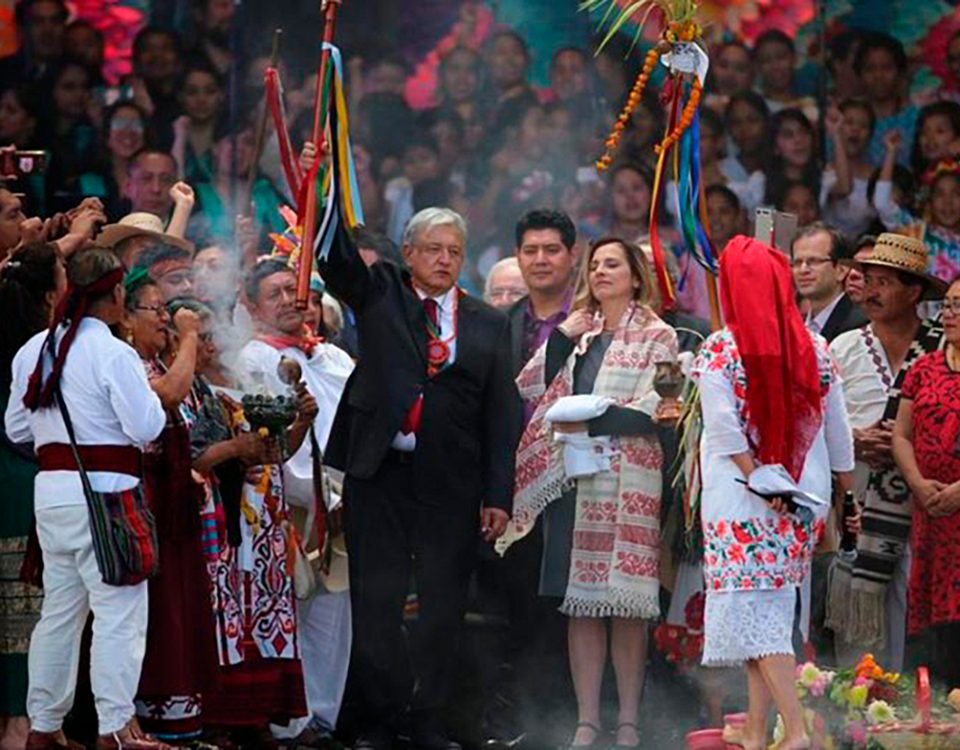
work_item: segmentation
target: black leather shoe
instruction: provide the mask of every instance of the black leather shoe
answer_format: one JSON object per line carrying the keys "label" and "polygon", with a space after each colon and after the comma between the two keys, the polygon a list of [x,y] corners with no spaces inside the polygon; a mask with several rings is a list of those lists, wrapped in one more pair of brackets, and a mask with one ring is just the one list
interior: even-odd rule
{"label": "black leather shoe", "polygon": [[521,747],[526,739],[526,734],[522,733],[512,738],[496,737],[489,737],[483,740],[481,744],[482,750],[514,750]]}
{"label": "black leather shoe", "polygon": [[411,745],[414,750],[462,750],[461,745],[455,741],[451,740],[440,730],[430,727],[418,728],[412,733],[411,740]]}
{"label": "black leather shoe", "polygon": [[353,750],[392,750],[393,744],[393,735],[384,728],[376,728],[367,731],[361,732],[358,736],[353,745]]}

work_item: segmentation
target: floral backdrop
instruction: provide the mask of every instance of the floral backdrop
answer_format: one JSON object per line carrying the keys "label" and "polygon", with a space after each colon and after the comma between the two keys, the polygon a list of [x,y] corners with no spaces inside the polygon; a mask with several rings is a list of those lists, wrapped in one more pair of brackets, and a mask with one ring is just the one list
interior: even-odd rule
{"label": "floral backdrop", "polygon": [[73,16],[84,19],[96,27],[104,35],[106,63],[104,69],[104,74],[111,85],[118,83],[120,79],[131,71],[131,59],[132,43],[135,35],[146,22],[149,14],[150,0],[68,0]]}
{"label": "floral backdrop", "polygon": [[[850,26],[885,31],[903,41],[915,64],[915,89],[931,88],[950,76],[945,66],[945,46],[951,34],[960,27],[960,7],[957,0],[887,0],[881,3],[874,0],[702,0],[702,15],[708,26],[708,35],[714,38],[733,37],[751,40],[767,29],[778,28],[796,37],[801,50],[813,61],[819,60],[820,12],[825,16],[830,33]],[[543,84],[551,51],[568,44],[582,45],[591,31],[591,20],[577,11],[579,0],[484,0],[496,23],[516,27],[530,42],[534,59],[534,79]],[[113,84],[129,71],[132,39],[150,16],[151,0],[67,0],[74,14],[93,23],[106,36],[107,76]],[[420,34],[404,34],[399,37],[410,59],[419,59],[441,39],[458,20],[458,3],[441,0],[411,0],[406,6],[401,19],[411,29],[420,29]],[[12,10],[13,0],[0,0],[0,19]],[[631,0],[616,0],[624,5]]]}

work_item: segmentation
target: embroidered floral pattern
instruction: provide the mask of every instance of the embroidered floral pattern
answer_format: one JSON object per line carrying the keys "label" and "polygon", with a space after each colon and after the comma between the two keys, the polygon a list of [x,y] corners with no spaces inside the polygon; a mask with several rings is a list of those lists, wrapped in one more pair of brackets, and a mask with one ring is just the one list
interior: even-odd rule
{"label": "embroidered floral pattern", "polygon": [[815,542],[823,533],[824,521],[818,521],[811,525],[788,518],[753,517],[745,521],[707,523],[704,528],[706,544],[704,563],[706,585],[711,591],[774,589],[802,583],[810,562]]}
{"label": "embroidered floral pattern", "polygon": [[[823,534],[825,522],[804,523],[790,517],[771,515],[757,515],[737,520],[723,519],[704,522],[705,551],[703,564],[707,591],[779,590],[788,585],[800,585],[807,573],[817,539]],[[731,383],[741,424],[748,425],[746,410],[746,375],[737,351],[733,336],[726,328],[712,335],[701,348],[693,367],[694,373],[719,372]],[[837,375],[836,366],[823,338],[815,337],[822,398],[826,397]],[[757,444],[756,434],[748,434],[748,440],[753,447]]]}

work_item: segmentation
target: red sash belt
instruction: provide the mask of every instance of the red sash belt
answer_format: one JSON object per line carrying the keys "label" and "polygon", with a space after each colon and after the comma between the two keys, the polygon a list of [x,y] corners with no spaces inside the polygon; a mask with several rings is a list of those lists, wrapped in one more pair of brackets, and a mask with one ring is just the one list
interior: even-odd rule
{"label": "red sash belt", "polygon": [[[124,474],[140,478],[142,473],[142,452],[134,446],[108,445],[79,445],[78,449],[84,469],[88,472],[106,472]],[[52,443],[38,447],[37,454],[41,471],[77,471],[78,467],[71,446],[67,444]]]}

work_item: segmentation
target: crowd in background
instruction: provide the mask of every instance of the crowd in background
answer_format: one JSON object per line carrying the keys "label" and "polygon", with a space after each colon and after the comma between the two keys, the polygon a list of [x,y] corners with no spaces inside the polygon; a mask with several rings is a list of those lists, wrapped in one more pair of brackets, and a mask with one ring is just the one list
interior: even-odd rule
{"label": "crowd in background", "polygon": [[[638,238],[647,233],[654,145],[664,131],[664,110],[652,86],[633,114],[616,167],[601,178],[593,167],[611,120],[636,74],[636,57],[615,42],[595,57],[591,42],[553,52],[548,87],[536,88],[529,83],[530,57],[525,40],[509,29],[492,27],[477,33],[475,7],[414,74],[398,55],[345,49],[345,68],[359,181],[368,227],[398,243],[406,220],[420,207],[442,204],[458,208],[473,225],[465,282],[477,288],[493,263],[509,253],[509,225],[530,207],[553,205],[572,215],[584,241],[612,232]],[[829,39],[828,75],[811,75],[787,34],[769,30],[751,44],[727,40],[711,46],[711,68],[701,125],[701,159],[717,246],[748,224],[757,205],[770,205],[797,214],[801,226],[823,218],[850,236],[918,223],[936,249],[933,261],[944,279],[959,270],[957,176],[950,161],[959,148],[960,110],[955,91],[933,91],[917,102],[907,96],[909,72],[905,49],[892,37],[852,29]],[[0,143],[47,152],[47,172],[18,180],[28,214],[47,216],[75,205],[81,197],[99,196],[110,222],[141,209],[169,218],[168,188],[181,179],[197,193],[186,236],[199,246],[237,241],[234,219],[247,190],[234,187],[251,176],[255,123],[262,104],[265,54],[236,55],[230,47],[233,6],[212,0],[195,4],[196,24],[188,39],[169,29],[148,26],[139,32],[133,48],[133,76],[112,88],[102,78],[104,39],[85,21],[70,22],[62,1],[32,0],[17,6],[26,53],[5,62],[0,105]],[[257,223],[274,231],[285,228],[276,207],[294,202],[277,164],[275,141],[269,140],[251,189]],[[280,65],[294,147],[309,134],[315,77]],[[668,192],[662,221],[669,225],[672,207]],[[677,247],[682,276],[688,260]]]}
{"label": "crowd in background", "polygon": [[[42,152],[43,171],[15,159],[0,189],[0,257],[5,264],[24,248],[52,242],[64,258],[96,242],[150,279],[133,284],[127,314],[142,326],[132,333],[150,339],[154,312],[176,330],[177,305],[161,313],[168,301],[197,297],[201,322],[190,323],[200,359],[221,325],[253,326],[243,304],[257,306],[256,258],[290,243],[296,198],[286,183],[272,126],[259,159],[254,147],[264,101],[265,49],[238,51],[231,46],[235,5],[221,0],[196,0],[191,34],[155,25],[140,30],[133,47],[133,75],[113,87],[102,76],[104,40],[91,24],[71,20],[63,0],[22,0],[16,10],[24,50],[0,65],[0,148]],[[663,137],[666,116],[655,84],[636,107],[612,169],[601,175],[593,165],[637,72],[637,59],[618,39],[595,55],[593,41],[553,52],[547,87],[532,86],[527,42],[510,28],[480,28],[474,3],[466,3],[455,29],[416,72],[389,50],[360,56],[343,49],[351,134],[365,225],[356,242],[365,263],[400,262],[400,249],[410,245],[410,219],[429,207],[448,206],[467,221],[460,286],[510,314],[524,343],[514,376],[570,311],[578,253],[598,239],[613,237],[647,250],[656,143]],[[829,340],[870,322],[885,347],[910,343],[917,332],[916,302],[924,316],[939,312],[924,289],[898,276],[877,303],[878,273],[840,263],[868,257],[877,235],[890,231],[923,239],[929,275],[946,285],[960,276],[960,92],[945,88],[910,98],[908,56],[896,38],[851,28],[828,39],[827,71],[810,73],[788,34],[769,30],[751,43],[723,40],[710,47],[711,66],[700,118],[700,157],[712,242],[720,250],[737,234],[751,234],[754,209],[765,205],[796,215],[801,230],[792,252],[792,272],[806,326]],[[684,247],[674,225],[673,184],[662,195],[661,232],[672,248],[667,264],[679,294],[678,309],[661,315],[679,333],[681,350],[694,350],[711,317],[704,272]],[[892,360],[866,415],[857,422],[858,396],[846,393],[858,462],[891,467],[894,413],[876,413],[903,362]],[[314,280],[308,314],[312,329],[362,362],[355,311]],[[309,141],[316,77],[282,64],[285,111],[295,149]],[[685,553],[679,505],[661,515],[677,581],[700,577],[699,556]],[[814,559],[813,640],[828,660],[845,660],[824,622],[826,571]],[[214,383],[245,342],[215,340],[219,351],[194,368]],[[725,686],[701,674],[705,721],[720,722]],[[904,471],[912,490],[934,496],[956,477],[924,478],[915,461]],[[50,315],[62,264],[44,256],[51,279],[33,329],[40,330]],[[490,566],[481,576],[480,597],[502,585],[494,598],[513,596]],[[627,712],[620,745],[640,743],[637,715]],[[656,643],[671,661],[694,661],[700,646],[678,658],[662,629]],[[922,556],[924,577],[937,580],[945,559],[939,553]],[[948,297],[944,320],[948,340],[955,335],[956,297]],[[960,33],[949,42],[948,64],[960,77]],[[492,692],[513,701],[520,688],[494,677]],[[0,352],[5,371],[25,336],[19,335]],[[901,623],[900,643],[885,643],[901,666],[907,627]],[[596,743],[589,719],[573,746]],[[840,368],[860,366],[841,341]],[[163,348],[137,347],[144,359],[156,360]],[[337,720],[310,727],[327,738]],[[485,731],[497,721],[483,705]],[[931,627],[929,612],[910,631]],[[919,374],[904,391],[916,398]],[[702,585],[681,593],[702,599]],[[904,598],[910,561],[900,574]],[[9,725],[12,744],[26,736]],[[252,461],[263,447],[244,445]],[[517,617],[514,601],[500,608]]]}

